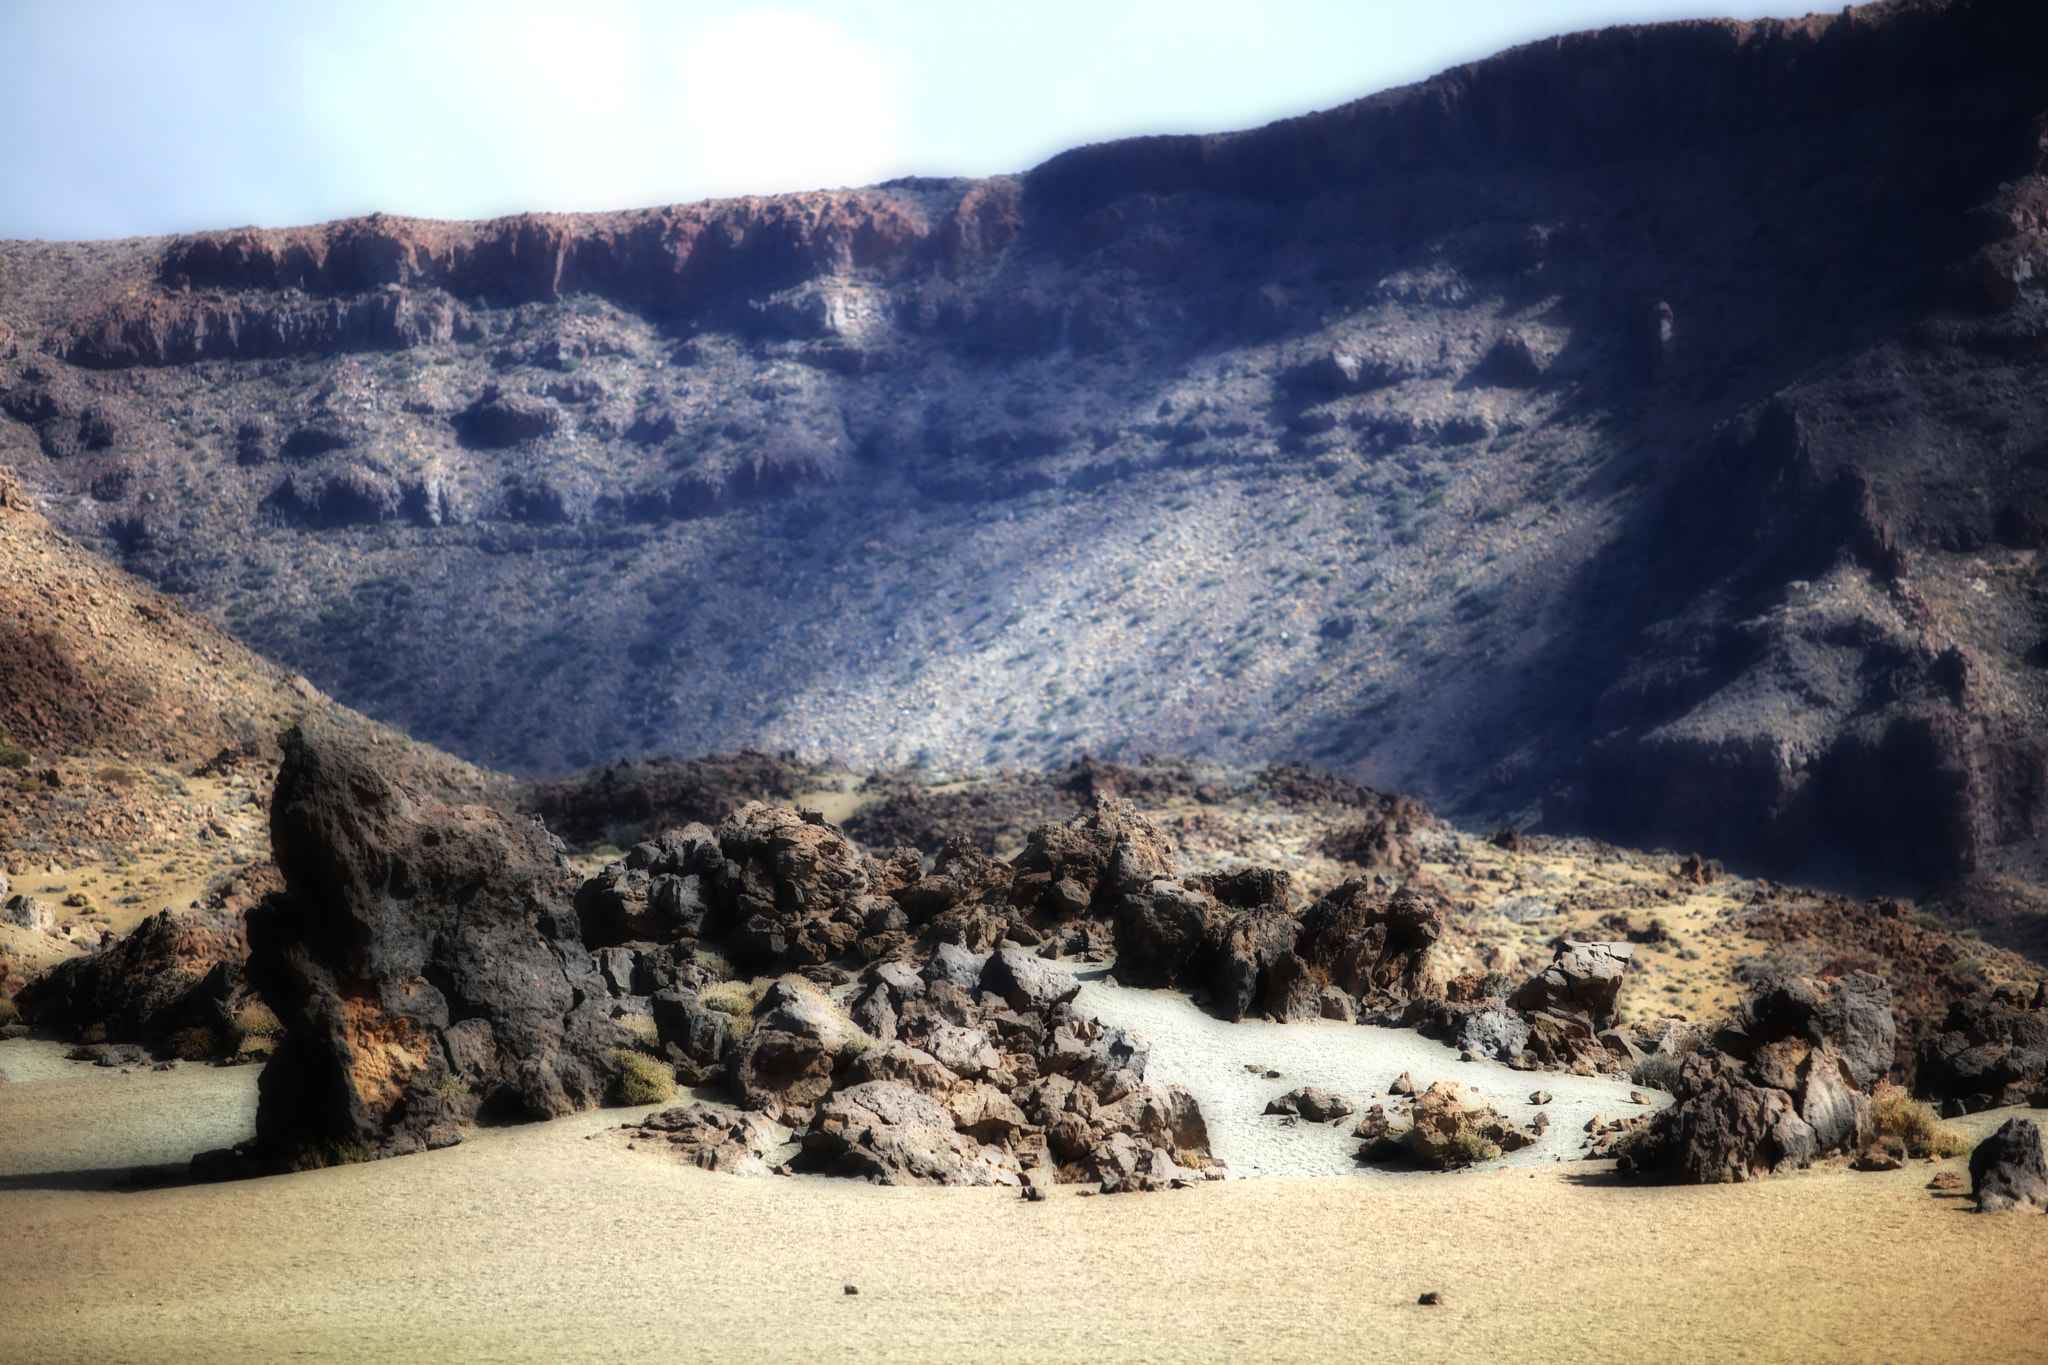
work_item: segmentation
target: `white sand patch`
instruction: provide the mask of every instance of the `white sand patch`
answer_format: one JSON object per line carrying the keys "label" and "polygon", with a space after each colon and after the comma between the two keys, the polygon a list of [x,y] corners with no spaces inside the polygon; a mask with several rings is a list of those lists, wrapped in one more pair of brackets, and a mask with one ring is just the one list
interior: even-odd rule
{"label": "white sand patch", "polygon": [[[1297,1128],[1263,1112],[1268,1101],[1300,1086],[1314,1085],[1354,1100],[1362,1116],[1377,1095],[1395,1112],[1388,1086],[1406,1070],[1418,1094],[1439,1079],[1471,1085],[1514,1123],[1527,1124],[1541,1108],[1551,1125],[1538,1143],[1480,1168],[1536,1165],[1579,1157],[1586,1122],[1597,1113],[1623,1119],[1650,1111],[1629,1101],[1632,1088],[1661,1108],[1671,1098],[1621,1081],[1550,1072],[1520,1072],[1497,1062],[1460,1062],[1458,1051],[1410,1031],[1319,1021],[1283,1025],[1251,1020],[1235,1024],[1207,1015],[1178,992],[1104,986],[1096,972],[1087,972],[1075,1009],[1143,1035],[1152,1045],[1147,1081],[1185,1086],[1196,1095],[1208,1126],[1213,1153],[1241,1176],[1382,1175],[1387,1169],[1357,1162],[1356,1116],[1330,1124],[1301,1123]],[[1528,1101],[1534,1091],[1550,1091],[1552,1102],[1539,1106]],[[1246,1069],[1253,1065],[1283,1073],[1274,1080]]]}

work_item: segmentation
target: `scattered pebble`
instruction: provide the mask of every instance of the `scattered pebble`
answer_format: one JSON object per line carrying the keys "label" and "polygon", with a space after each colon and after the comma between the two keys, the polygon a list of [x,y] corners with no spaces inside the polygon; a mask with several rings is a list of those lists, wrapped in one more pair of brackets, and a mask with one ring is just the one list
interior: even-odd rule
{"label": "scattered pebble", "polygon": [[843,1286],[843,1291],[846,1296],[855,1296],[860,1293],[859,1289],[854,1285],[849,1283]]}
{"label": "scattered pebble", "polygon": [[1417,1301],[1419,1305],[1434,1306],[1440,1306],[1444,1302],[1442,1294],[1438,1291],[1428,1291],[1421,1294]]}

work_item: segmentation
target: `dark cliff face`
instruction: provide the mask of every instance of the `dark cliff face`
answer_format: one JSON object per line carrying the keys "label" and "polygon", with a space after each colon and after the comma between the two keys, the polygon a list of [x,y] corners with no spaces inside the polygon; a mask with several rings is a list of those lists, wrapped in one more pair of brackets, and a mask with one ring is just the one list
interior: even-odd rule
{"label": "dark cliff face", "polygon": [[2035,833],[2047,784],[2038,678],[2048,594],[2033,553],[2047,541],[2048,11],[1956,1],[1873,5],[1798,21],[1685,23],[1559,37],[1336,109],[1240,133],[1081,147],[1012,180],[938,181],[620,213],[445,224],[393,218],[88,247],[0,246],[0,450],[47,493],[52,517],[205,606],[351,703],[479,760],[539,773],[616,757],[751,746],[953,767],[1065,760],[1076,748],[1309,758],[1479,817],[1691,846],[1760,869],[1893,884],[1962,872]]}

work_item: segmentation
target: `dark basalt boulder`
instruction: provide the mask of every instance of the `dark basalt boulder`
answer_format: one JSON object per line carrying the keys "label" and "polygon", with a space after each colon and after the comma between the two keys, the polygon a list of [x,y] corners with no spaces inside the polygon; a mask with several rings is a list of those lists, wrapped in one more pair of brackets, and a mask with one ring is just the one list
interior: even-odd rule
{"label": "dark basalt boulder", "polygon": [[1951,1005],[1939,1031],[1924,1039],[1919,1055],[1918,1089],[1951,1113],[1975,1112],[2048,1098],[2048,984],[2029,994],[2010,986]]}
{"label": "dark basalt boulder", "polygon": [[310,737],[296,729],[287,733],[272,808],[272,849],[287,888],[250,912],[248,977],[285,1025],[285,1038],[262,1075],[257,1126],[261,1144],[278,1155],[340,1143],[361,1143],[389,1155],[445,1142],[453,1130],[482,1116],[545,1118],[597,1106],[618,1072],[615,1051],[625,1040],[611,1016],[611,991],[582,942],[572,901],[576,878],[559,844],[539,824],[479,806],[448,805],[419,798],[380,766],[375,751]]}
{"label": "dark basalt boulder", "polygon": [[1298,1116],[1314,1122],[1327,1122],[1346,1117],[1356,1112],[1356,1104],[1347,1097],[1327,1091],[1315,1086],[1304,1086],[1295,1089],[1269,1102],[1263,1112],[1268,1115]]}
{"label": "dark basalt boulder", "polygon": [[981,972],[978,985],[983,994],[999,996],[1018,1012],[1036,1011],[1071,1002],[1079,992],[1081,983],[1072,973],[1015,947],[1001,946],[989,957]]}
{"label": "dark basalt boulder", "polygon": [[1116,901],[1112,914],[1118,979],[1126,985],[1164,989],[1201,976],[1206,965],[1205,952],[1221,935],[1224,915],[1213,902],[1193,891],[1170,882],[1159,881],[1142,893],[1127,895]]}
{"label": "dark basalt boulder", "polygon": [[1212,988],[1219,1013],[1234,1023],[1271,1005],[1276,979],[1283,989],[1308,978],[1308,969],[1295,955],[1294,948],[1302,933],[1302,923],[1282,911],[1249,912],[1222,923],[1214,953]]}
{"label": "dark basalt boulder", "polygon": [[2044,1161],[2041,1133],[2031,1120],[2011,1118],[1972,1152],[1969,1163],[1972,1182],[1972,1193],[1980,1212],[2025,1211],[2048,1213],[2048,1161]]}
{"label": "dark basalt boulder", "polygon": [[1740,1006],[1738,1027],[1720,1030],[1711,1044],[1687,1057],[1671,1087],[1677,1103],[1656,1115],[1625,1157],[1625,1166],[1639,1173],[1686,1183],[1712,1183],[1805,1166],[1821,1156],[1859,1151],[1871,1136],[1869,1091],[1888,1074],[1893,1036],[1888,988],[1871,973],[1854,973],[1836,982],[1817,984],[1797,978],[1771,977],[1751,988]]}

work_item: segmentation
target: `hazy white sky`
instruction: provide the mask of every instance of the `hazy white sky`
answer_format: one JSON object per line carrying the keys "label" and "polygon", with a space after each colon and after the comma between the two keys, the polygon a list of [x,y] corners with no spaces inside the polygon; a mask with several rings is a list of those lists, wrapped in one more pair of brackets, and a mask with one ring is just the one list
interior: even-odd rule
{"label": "hazy white sky", "polygon": [[1331,106],[1554,32],[1716,14],[1750,17],[1803,10],[1752,0],[1054,0],[1003,6],[923,0],[577,0],[338,0],[322,6],[235,0],[0,0],[0,128],[0,238],[76,239],[313,222],[372,212],[473,219],[526,210],[596,210],[864,183],[904,174],[979,175],[1025,170],[1066,147],[1141,133],[1226,131]]}

